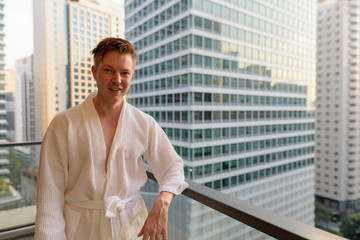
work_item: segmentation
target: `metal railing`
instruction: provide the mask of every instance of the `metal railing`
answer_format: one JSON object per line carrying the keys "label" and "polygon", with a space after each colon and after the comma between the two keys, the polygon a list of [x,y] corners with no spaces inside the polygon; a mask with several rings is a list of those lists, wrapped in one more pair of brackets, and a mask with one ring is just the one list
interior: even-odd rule
{"label": "metal railing", "polygon": [[[223,193],[204,186],[188,179],[185,180],[190,186],[182,192],[182,194],[221,213],[268,235],[277,239],[282,239],[303,240],[307,239],[322,240],[338,240],[343,238],[297,221],[292,219],[270,211],[258,206],[253,205],[246,201],[238,199]],[[28,226],[21,226],[17,228],[0,230],[0,239],[20,239],[32,235],[34,231],[34,225]],[[34,145],[41,145],[40,141],[35,142],[15,143],[8,143],[0,144],[0,148],[5,147],[25,146]],[[147,171],[148,178],[152,180],[157,181],[151,172]]]}

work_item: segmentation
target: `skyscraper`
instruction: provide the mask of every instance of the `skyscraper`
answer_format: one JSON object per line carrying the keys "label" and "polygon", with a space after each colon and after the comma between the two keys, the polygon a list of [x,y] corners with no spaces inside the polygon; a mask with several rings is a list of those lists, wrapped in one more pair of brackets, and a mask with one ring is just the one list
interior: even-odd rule
{"label": "skyscraper", "polygon": [[123,37],[123,4],[110,0],[34,0],[34,76],[36,93],[35,94],[37,117],[36,123],[37,139],[41,139],[49,123],[55,114],[77,104],[81,103],[88,93],[96,89],[95,82],[91,76],[90,68],[92,64],[90,52],[102,38],[113,36]]}
{"label": "skyscraper", "polygon": [[[151,1],[127,0],[125,4],[125,37],[133,43],[138,51],[138,62],[130,92],[127,97],[129,102],[153,116],[160,124],[171,140],[174,147],[184,160],[186,177],[204,185],[245,200],[311,225],[314,220],[314,118],[316,3],[310,0],[299,3],[295,1],[244,1],[178,0],[174,1],[158,0]],[[238,226],[224,223],[221,231],[206,217],[209,212],[194,204],[188,215],[187,235],[189,239],[236,239],[243,233],[235,230]]]}
{"label": "skyscraper", "polygon": [[15,96],[15,107],[14,111],[15,115],[15,136],[14,140],[17,142],[35,141],[35,127],[34,129],[35,119],[34,84],[33,75],[33,57],[32,55],[28,57],[16,60],[15,65],[15,85],[16,91],[14,92]]}
{"label": "skyscraper", "polygon": [[4,86],[6,105],[6,118],[7,124],[6,128],[7,132],[7,140],[11,142],[15,141],[15,112],[15,102],[14,98],[15,94],[15,87],[14,70],[8,68],[5,72],[4,77]]}
{"label": "skyscraper", "polygon": [[343,217],[349,214],[360,211],[360,196],[359,153],[360,135],[359,131],[360,123],[359,107],[360,101],[360,78],[359,74],[360,68],[360,1],[345,1],[329,0],[327,1],[319,1],[317,18],[318,24],[317,49],[317,92],[316,115],[316,150],[315,154],[316,172],[316,199],[332,209]]}

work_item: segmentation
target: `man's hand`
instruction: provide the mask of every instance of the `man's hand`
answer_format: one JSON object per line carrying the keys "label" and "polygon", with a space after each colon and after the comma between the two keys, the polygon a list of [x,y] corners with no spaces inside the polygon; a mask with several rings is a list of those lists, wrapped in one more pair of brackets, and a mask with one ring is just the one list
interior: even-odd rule
{"label": "man's hand", "polygon": [[163,240],[167,240],[167,230],[168,210],[171,202],[175,195],[169,192],[162,191],[159,195],[154,204],[152,209],[149,214],[138,236],[139,237],[143,236],[143,240],[148,240],[150,236],[150,240],[160,240],[163,235]]}

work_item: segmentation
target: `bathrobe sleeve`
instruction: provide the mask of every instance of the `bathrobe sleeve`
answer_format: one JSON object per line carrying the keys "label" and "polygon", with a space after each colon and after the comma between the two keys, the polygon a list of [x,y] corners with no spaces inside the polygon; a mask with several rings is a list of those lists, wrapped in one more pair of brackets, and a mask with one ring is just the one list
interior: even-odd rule
{"label": "bathrobe sleeve", "polygon": [[176,152],[169,140],[167,136],[158,123],[154,120],[153,120],[150,128],[148,134],[148,148],[144,155],[146,161],[148,161],[152,168],[154,174],[159,184],[159,192],[164,191],[170,192],[176,195],[180,194],[183,190],[187,188],[188,184],[184,181],[183,162],[181,158]]}
{"label": "bathrobe sleeve", "polygon": [[65,230],[65,222],[63,213],[64,205],[64,195],[66,183],[66,174],[67,164],[66,166],[67,152],[66,145],[55,132],[53,125],[50,125],[45,135],[43,140],[40,154],[39,167],[37,199],[37,213],[35,227],[35,239],[66,239]]}

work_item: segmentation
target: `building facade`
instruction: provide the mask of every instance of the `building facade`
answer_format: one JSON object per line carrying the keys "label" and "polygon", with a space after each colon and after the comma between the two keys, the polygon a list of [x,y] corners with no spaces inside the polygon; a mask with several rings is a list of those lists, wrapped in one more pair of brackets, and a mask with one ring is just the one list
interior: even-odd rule
{"label": "building facade", "polygon": [[[5,48],[4,39],[5,36],[4,31],[4,1],[0,0],[0,143],[4,143],[7,142],[7,131],[6,110],[5,89],[4,91],[5,79],[5,57],[4,46]],[[6,158],[7,154],[7,149],[0,149],[0,178],[4,178],[6,179],[8,174],[11,172],[7,169],[8,161]]]}
{"label": "building facade", "polygon": [[123,4],[110,0],[34,0],[33,10],[34,14],[34,75],[36,94],[35,92],[36,112],[36,138],[41,139],[46,130],[48,125],[55,114],[77,104],[81,103],[90,92],[96,89],[95,80],[92,78],[90,69],[92,64],[91,51],[101,39],[111,36],[123,36],[124,26],[123,21]]}
{"label": "building facade", "polygon": [[14,142],[15,140],[15,104],[14,93],[9,92],[5,92],[6,108],[6,118],[7,124],[6,128],[7,132],[7,140],[10,142]]}
{"label": "building facade", "polygon": [[[176,150],[184,160],[186,177],[204,185],[311,225],[314,225],[314,128],[316,5],[315,1],[267,1],[201,0],[197,1],[183,0],[170,1],[162,0],[145,1],[141,0],[126,0],[125,5],[125,37],[133,43],[138,52],[138,62],[130,91],[127,97],[129,102],[153,116],[164,129]],[[243,227],[222,216],[212,217],[214,213],[192,202],[186,205],[187,210],[185,231],[186,239],[237,239],[245,234],[248,239],[261,237],[256,231],[241,231]]]}
{"label": "building facade", "polygon": [[349,214],[360,211],[360,178],[359,172],[360,162],[358,161],[360,154],[359,148],[360,144],[360,116],[358,110],[360,102],[360,78],[359,74],[360,68],[360,1],[345,1],[329,0],[319,2],[317,18],[318,24],[317,35],[317,80],[316,121],[316,149],[315,153],[316,173],[316,199],[334,210],[334,213],[339,214],[341,218]]}
{"label": "building facade", "polygon": [[14,118],[14,131],[15,129],[14,137],[14,141],[18,142],[35,141],[35,94],[33,74],[33,56],[29,56],[29,57],[16,60],[15,63],[15,87],[16,91],[14,92],[15,98]]}
{"label": "building facade", "polygon": [[14,70],[12,69],[7,69],[4,78],[5,85],[4,86],[6,105],[6,118],[7,124],[6,128],[7,132],[7,140],[11,142],[15,141],[15,91],[15,87]]}

